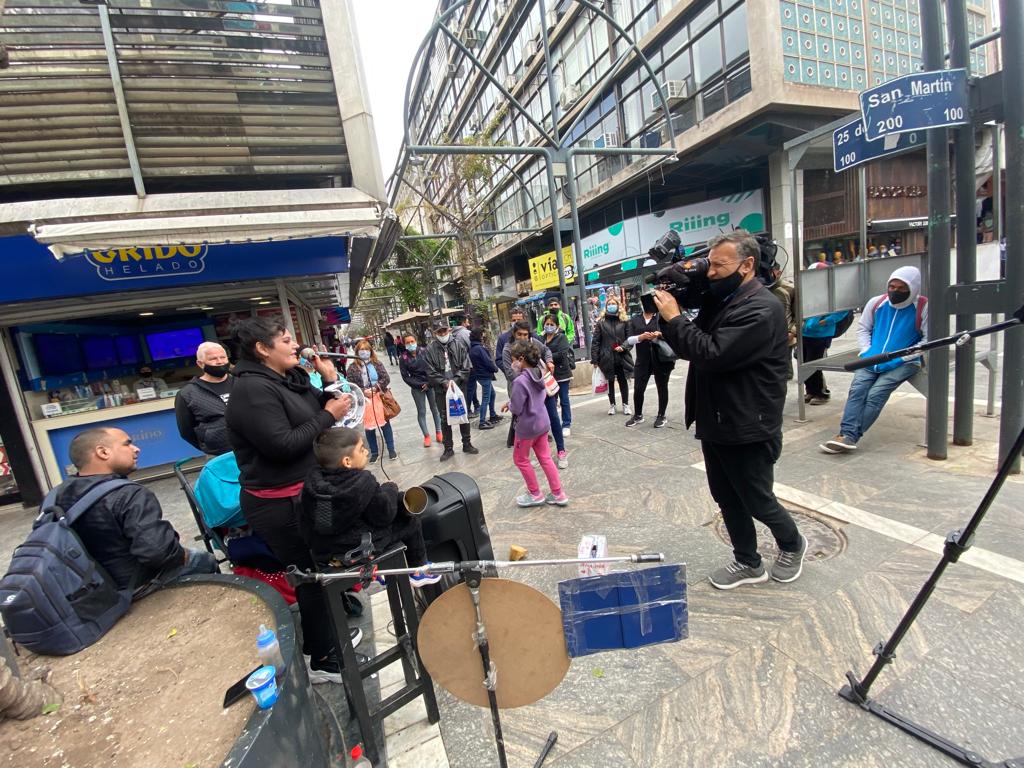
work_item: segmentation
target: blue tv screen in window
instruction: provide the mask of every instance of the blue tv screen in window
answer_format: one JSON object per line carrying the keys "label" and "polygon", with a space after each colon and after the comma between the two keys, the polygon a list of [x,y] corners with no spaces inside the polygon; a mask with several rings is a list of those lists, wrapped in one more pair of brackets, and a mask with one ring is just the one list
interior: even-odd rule
{"label": "blue tv screen in window", "polygon": [[73,334],[34,333],[32,339],[41,376],[58,376],[85,371],[85,363],[78,337]]}
{"label": "blue tv screen in window", "polygon": [[136,365],[141,363],[143,359],[140,340],[138,336],[134,335],[121,335],[114,338],[119,361],[121,365]]}
{"label": "blue tv screen in window", "polygon": [[119,364],[113,336],[81,336],[81,347],[85,358],[86,366],[89,370],[101,370],[113,367]]}
{"label": "blue tv screen in window", "polygon": [[152,360],[157,361],[186,357],[193,357],[199,345],[205,340],[201,328],[186,328],[170,331],[147,334],[146,340]]}

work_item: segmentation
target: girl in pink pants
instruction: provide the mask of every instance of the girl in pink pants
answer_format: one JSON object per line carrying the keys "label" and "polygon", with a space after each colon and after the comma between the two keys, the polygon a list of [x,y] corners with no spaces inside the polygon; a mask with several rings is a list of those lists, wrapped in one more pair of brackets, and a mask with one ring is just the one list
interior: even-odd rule
{"label": "girl in pink pants", "polygon": [[[562,488],[558,470],[551,454],[547,439],[550,424],[545,403],[546,393],[543,381],[543,370],[539,368],[540,353],[536,345],[529,340],[513,342],[510,349],[513,371],[517,374],[512,384],[510,400],[501,410],[510,410],[516,417],[514,452],[514,463],[522,474],[528,491],[515,499],[519,507],[529,507],[547,504],[565,506],[570,502]],[[550,491],[546,496],[542,493],[530,459],[531,448],[535,453],[547,479]]]}

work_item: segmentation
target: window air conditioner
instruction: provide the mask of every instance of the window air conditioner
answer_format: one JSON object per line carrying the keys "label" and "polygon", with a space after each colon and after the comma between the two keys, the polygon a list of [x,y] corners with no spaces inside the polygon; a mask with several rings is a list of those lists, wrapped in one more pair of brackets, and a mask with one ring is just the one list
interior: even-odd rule
{"label": "window air conditioner", "polygon": [[482,30],[468,29],[463,32],[462,41],[466,47],[472,49],[482,45],[486,36]]}
{"label": "window air conditioner", "polygon": [[557,9],[552,8],[552,9],[547,10],[546,17],[546,29],[550,30],[556,27],[560,18],[560,15]]}
{"label": "window air conditioner", "polygon": [[[666,100],[670,109],[676,106],[690,97],[687,80],[667,80],[662,85]],[[663,106],[657,92],[651,93],[651,112],[659,112]]]}
{"label": "window air conditioner", "polygon": [[595,142],[595,146],[600,147],[619,147],[618,136],[616,132],[605,132]]}
{"label": "window air conditioner", "polygon": [[449,76],[457,78],[461,77],[465,74],[465,70],[461,64],[449,63],[448,66],[448,72]]}
{"label": "window air conditioner", "polygon": [[492,287],[496,290],[501,290],[503,283],[503,281],[501,276],[496,275],[491,277],[491,283]]}
{"label": "window air conditioner", "polygon": [[525,64],[538,53],[540,49],[539,42],[536,40],[530,40],[523,44],[522,51],[522,59]]}
{"label": "window air conditioner", "polygon": [[505,76],[504,82],[504,86],[506,90],[512,92],[518,84],[518,79],[515,74],[510,74]]}
{"label": "window air conditioner", "polygon": [[559,98],[560,106],[564,109],[569,109],[575,102],[579,100],[582,94],[580,87],[576,85],[569,85],[564,88]]}

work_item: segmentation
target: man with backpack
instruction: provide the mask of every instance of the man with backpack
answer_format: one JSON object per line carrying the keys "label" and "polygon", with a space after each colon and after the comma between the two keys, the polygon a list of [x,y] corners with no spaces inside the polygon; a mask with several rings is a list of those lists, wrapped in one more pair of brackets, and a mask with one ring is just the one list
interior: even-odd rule
{"label": "man with backpack", "polygon": [[[917,267],[905,266],[895,270],[888,281],[887,292],[868,301],[859,319],[858,336],[861,358],[910,347],[926,339],[928,308],[926,298],[920,295],[921,276]],[[921,357],[896,359],[858,370],[851,385],[838,434],[818,447],[827,454],[847,453],[856,450],[860,439],[876,420],[891,394],[898,386],[921,370]]]}
{"label": "man with backpack", "polygon": [[98,427],[85,430],[73,439],[68,453],[78,472],[48,494],[26,542],[16,548],[9,571],[0,582],[0,607],[6,627],[15,641],[39,654],[67,654],[77,652],[99,639],[127,610],[131,602],[179,576],[218,571],[218,564],[211,554],[182,547],[177,533],[163,517],[161,508],[153,492],[125,477],[136,468],[139,449],[122,429]]}

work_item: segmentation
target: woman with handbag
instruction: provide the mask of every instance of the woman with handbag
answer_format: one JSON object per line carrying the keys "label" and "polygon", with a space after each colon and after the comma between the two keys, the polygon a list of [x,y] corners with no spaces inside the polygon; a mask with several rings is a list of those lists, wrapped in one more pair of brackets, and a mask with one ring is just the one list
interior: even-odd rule
{"label": "woman with handbag", "polygon": [[370,342],[364,338],[355,345],[355,352],[359,359],[351,363],[347,369],[346,376],[349,382],[362,387],[366,400],[363,420],[367,443],[371,453],[369,461],[374,463],[380,454],[376,431],[379,427],[383,435],[390,459],[396,459],[398,454],[395,449],[393,432],[388,411],[397,416],[393,408],[386,408],[387,398],[397,406],[390,391],[390,377],[384,366],[377,357]]}
{"label": "woman with handbag", "polygon": [[645,295],[642,299],[642,311],[633,316],[627,324],[627,342],[635,351],[634,376],[634,413],[626,423],[625,427],[634,427],[644,422],[643,411],[646,387],[653,374],[658,397],[658,411],[653,426],[658,429],[667,425],[666,413],[669,399],[668,384],[676,359],[675,354],[662,338],[660,318],[652,299]]}
{"label": "woman with handbag", "polygon": [[633,374],[634,366],[626,340],[626,331],[627,317],[624,310],[620,312],[618,297],[612,294],[607,300],[605,308],[595,325],[591,348],[591,363],[601,370],[608,382],[608,396],[610,404],[607,415],[616,415],[615,383],[618,382],[622,401],[622,413],[630,416],[628,377]]}

